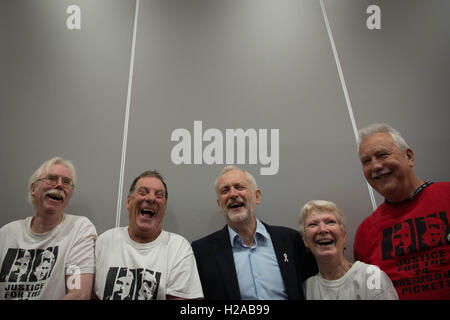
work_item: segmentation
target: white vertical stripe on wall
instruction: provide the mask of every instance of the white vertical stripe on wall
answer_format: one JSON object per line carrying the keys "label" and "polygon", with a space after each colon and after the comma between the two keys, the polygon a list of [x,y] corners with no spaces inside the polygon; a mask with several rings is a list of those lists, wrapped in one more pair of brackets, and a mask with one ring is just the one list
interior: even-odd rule
{"label": "white vertical stripe on wall", "polygon": [[123,191],[124,170],[125,166],[127,145],[127,141],[129,118],[129,114],[131,101],[131,97],[133,74],[134,66],[135,50],[136,36],[138,19],[139,9],[139,1],[141,0],[136,0],[134,22],[132,43],[131,52],[129,73],[127,95],[126,108],[124,126],[121,160],[120,175],[119,180],[118,197],[117,202],[116,221],[115,226],[118,227],[120,226],[120,220],[122,203]]}
{"label": "white vertical stripe on wall", "polygon": [[[356,144],[358,145],[359,141],[358,131],[354,117],[353,111],[347,89],[340,62],[337,51],[332,34],[325,8],[322,0],[320,0],[320,3],[325,23],[326,27],[333,53],[339,75],[347,106],[350,119],[355,137]],[[374,195],[373,190],[369,184],[367,183],[369,193],[372,204],[374,211],[377,207]]]}

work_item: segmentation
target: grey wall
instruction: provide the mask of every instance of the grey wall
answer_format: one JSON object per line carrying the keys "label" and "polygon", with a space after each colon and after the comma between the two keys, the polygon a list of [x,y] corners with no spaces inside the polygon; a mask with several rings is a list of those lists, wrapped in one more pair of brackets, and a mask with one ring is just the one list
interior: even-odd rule
{"label": "grey wall", "polygon": [[[179,142],[170,140],[175,129],[185,128],[194,136],[194,121],[202,121],[203,131],[216,128],[225,136],[226,129],[279,129],[279,171],[273,175],[261,175],[262,163],[249,164],[247,147],[245,164],[239,165],[253,173],[262,191],[262,201],[256,214],[267,223],[297,228],[298,211],[307,200],[320,198],[334,201],[346,214],[348,235],[347,256],[351,260],[354,234],[360,222],[374,210],[356,152],[356,142],[350,116],[352,112],[357,128],[379,121],[387,122],[399,129],[416,153],[416,170],[421,178],[437,181],[450,180],[447,122],[449,118],[450,48],[450,3],[446,1],[399,1],[325,0],[324,4],[349,98],[347,102],[319,0],[140,0],[133,56],[132,45],[136,1],[114,0],[81,1],[43,0],[1,0],[0,5],[0,55],[1,81],[0,92],[1,200],[3,204],[0,225],[32,215],[32,207],[26,202],[28,177],[43,161],[57,155],[72,159],[78,171],[79,181],[67,212],[90,217],[100,234],[116,225],[127,225],[128,217],[124,204],[128,187],[135,176],[146,169],[157,169],[166,177],[169,191],[168,211],[164,223],[165,230],[181,234],[191,241],[222,228],[224,221],[217,208],[213,186],[216,176],[225,164],[227,149],[223,148],[223,163],[174,165],[171,158],[172,150]],[[372,3],[381,7],[381,31],[366,28],[367,8]],[[81,7],[81,30],[68,30],[66,9],[71,3]],[[278,150],[269,139],[269,151]],[[133,80],[129,83],[131,61]],[[383,200],[376,194],[377,205]],[[203,142],[203,149],[212,142]],[[120,217],[116,218],[118,204]]]}

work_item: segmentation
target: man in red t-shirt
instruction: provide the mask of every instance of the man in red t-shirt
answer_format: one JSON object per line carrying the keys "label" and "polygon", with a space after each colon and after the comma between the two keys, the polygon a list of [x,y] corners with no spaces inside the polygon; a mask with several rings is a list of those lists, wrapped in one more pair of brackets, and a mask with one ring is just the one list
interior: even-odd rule
{"label": "man in red t-shirt", "polygon": [[398,293],[400,299],[450,299],[450,182],[427,182],[418,178],[414,170],[414,153],[397,130],[386,124],[374,124],[359,131],[360,142],[359,147],[359,155],[366,181],[386,199],[374,212],[361,223],[356,233],[354,247],[354,259],[377,265],[390,277]]}

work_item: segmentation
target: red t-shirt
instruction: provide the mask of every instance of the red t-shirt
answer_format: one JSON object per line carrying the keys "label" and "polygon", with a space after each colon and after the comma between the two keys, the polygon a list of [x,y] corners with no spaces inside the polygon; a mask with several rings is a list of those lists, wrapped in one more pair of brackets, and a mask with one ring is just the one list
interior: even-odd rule
{"label": "red t-shirt", "polygon": [[450,299],[450,182],[438,182],[430,185],[417,194],[413,200],[392,205],[385,202],[378,207],[374,212],[361,223],[356,232],[354,247],[354,258],[369,264],[377,265],[389,276],[395,287],[400,299]]}

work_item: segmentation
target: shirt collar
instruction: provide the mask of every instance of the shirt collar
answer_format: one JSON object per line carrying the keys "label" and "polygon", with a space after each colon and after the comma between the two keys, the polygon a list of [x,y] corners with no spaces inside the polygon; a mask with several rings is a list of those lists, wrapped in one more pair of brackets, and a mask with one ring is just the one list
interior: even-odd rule
{"label": "shirt collar", "polygon": [[425,181],[422,185],[417,188],[412,197],[409,198],[398,202],[394,202],[388,201],[386,198],[385,201],[386,203],[392,206],[395,205],[402,203],[410,202],[415,199],[416,196],[427,187],[433,183],[434,182]]}
{"label": "shirt collar", "polygon": [[[256,222],[255,239],[256,239],[255,243],[256,245],[258,239],[266,239],[270,240],[271,239],[269,234],[263,223],[258,219],[256,217]],[[240,244],[242,247],[243,243],[241,236],[237,233],[228,225],[228,229],[230,238],[230,241],[233,248],[236,244]]]}

